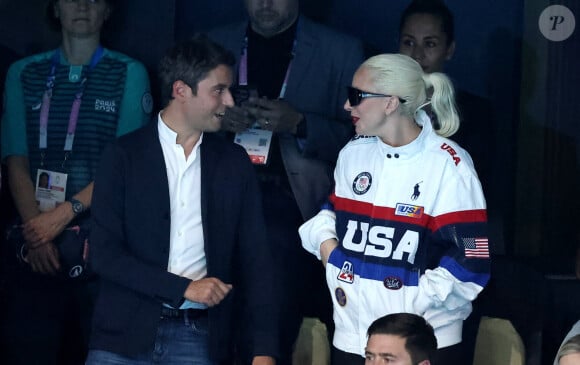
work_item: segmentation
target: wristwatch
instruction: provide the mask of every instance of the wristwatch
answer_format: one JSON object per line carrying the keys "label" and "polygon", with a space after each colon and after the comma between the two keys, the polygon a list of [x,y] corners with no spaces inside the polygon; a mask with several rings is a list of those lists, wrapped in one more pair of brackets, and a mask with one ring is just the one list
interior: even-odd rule
{"label": "wristwatch", "polygon": [[79,200],[72,198],[68,201],[70,202],[72,206],[72,210],[75,215],[75,216],[83,212],[84,210],[84,206]]}

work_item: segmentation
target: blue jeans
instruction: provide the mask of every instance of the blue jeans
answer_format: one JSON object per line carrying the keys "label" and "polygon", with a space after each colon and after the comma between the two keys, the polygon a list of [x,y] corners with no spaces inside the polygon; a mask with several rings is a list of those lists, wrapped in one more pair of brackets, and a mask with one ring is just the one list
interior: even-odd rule
{"label": "blue jeans", "polygon": [[208,349],[208,320],[207,316],[192,320],[186,316],[179,318],[163,318],[160,323],[155,341],[154,348],[150,351],[131,358],[122,356],[114,353],[94,349],[90,350],[87,358],[86,365],[175,365],[215,365],[209,358]]}

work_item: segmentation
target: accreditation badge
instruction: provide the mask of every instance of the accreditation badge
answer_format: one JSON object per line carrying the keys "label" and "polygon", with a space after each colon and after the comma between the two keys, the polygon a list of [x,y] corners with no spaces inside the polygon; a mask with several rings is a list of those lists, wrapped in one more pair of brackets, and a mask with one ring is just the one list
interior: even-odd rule
{"label": "accreditation badge", "polygon": [[241,145],[247,152],[253,164],[259,165],[263,165],[267,164],[268,160],[270,146],[272,139],[273,133],[272,131],[256,128],[251,128],[242,132],[236,133],[234,140],[235,143]]}
{"label": "accreditation badge", "polygon": [[35,195],[36,200],[39,206],[39,210],[43,212],[53,210],[56,206],[65,201],[67,178],[67,174],[43,169],[38,169],[37,173]]}

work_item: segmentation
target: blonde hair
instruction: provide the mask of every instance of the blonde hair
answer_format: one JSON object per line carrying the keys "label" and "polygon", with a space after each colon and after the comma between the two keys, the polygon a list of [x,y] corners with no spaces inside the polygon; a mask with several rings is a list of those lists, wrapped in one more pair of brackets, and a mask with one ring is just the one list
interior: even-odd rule
{"label": "blonde hair", "polygon": [[580,353],[580,335],[575,335],[566,341],[566,342],[559,350],[557,356],[557,360],[559,364],[561,358],[567,355],[573,354]]}
{"label": "blonde hair", "polygon": [[[455,94],[453,86],[450,80],[445,74],[437,72],[429,74],[424,73],[420,65],[410,57],[400,54],[381,54],[370,58],[361,65],[371,72],[373,84],[376,88],[376,92],[399,97],[406,101],[399,106],[402,115],[413,117],[418,110],[430,104],[432,109],[439,123],[440,127],[436,129],[437,134],[446,137],[453,135],[459,129],[459,118],[455,102]],[[432,88],[432,95],[429,100],[428,93]]]}

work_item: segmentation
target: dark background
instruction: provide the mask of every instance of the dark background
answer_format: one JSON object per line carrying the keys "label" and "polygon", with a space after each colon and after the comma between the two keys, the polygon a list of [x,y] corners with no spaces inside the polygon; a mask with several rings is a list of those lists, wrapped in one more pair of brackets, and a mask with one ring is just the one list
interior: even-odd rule
{"label": "dark background", "polygon": [[[580,44],[578,29],[563,42],[550,42],[542,36],[537,25],[540,14],[548,5],[562,4],[580,15],[580,0],[549,1],[545,0],[488,0],[482,1],[449,0],[445,1],[456,17],[456,53],[445,69],[457,87],[490,99],[495,117],[490,123],[490,135],[481,135],[481,144],[491,140],[497,148],[489,151],[489,158],[494,161],[493,190],[489,195],[495,200],[496,211],[490,212],[492,253],[501,257],[494,268],[498,282],[494,286],[503,295],[518,330],[540,336],[542,345],[525,338],[528,347],[543,348],[543,363],[549,364],[568,326],[580,317],[580,282],[571,279],[574,269],[574,253],[580,237],[578,161],[580,136],[578,91]],[[124,0],[119,6],[109,23],[104,38],[105,45],[141,60],[149,69],[155,92],[157,63],[163,53],[174,41],[190,34],[244,18],[243,0]],[[311,18],[358,37],[364,42],[369,56],[381,52],[397,52],[399,16],[410,0],[302,0],[302,11]],[[57,47],[60,35],[48,29],[44,21],[45,0],[0,0],[0,45],[23,56]],[[537,334],[537,327],[528,324],[541,320],[542,333]]]}
{"label": "dark background", "polygon": [[[516,159],[515,146],[518,122],[524,12],[524,0],[470,2],[461,0],[450,0],[446,3],[455,14],[457,51],[446,69],[458,88],[489,98],[494,106],[495,120],[488,136],[482,136],[483,144],[487,138],[497,147],[497,151],[490,151],[490,159],[504,155],[503,162],[496,164],[495,191],[505,191],[508,199],[501,198],[496,205],[498,211],[513,210]],[[215,0],[211,1],[179,0],[122,0],[108,23],[103,37],[105,45],[141,60],[150,70],[154,96],[157,95],[155,70],[157,63],[164,51],[174,40],[186,37],[196,31],[201,31],[230,22],[244,19],[245,13],[242,0]],[[362,2],[351,0],[302,0],[302,12],[316,20],[358,37],[364,42],[369,56],[381,52],[397,52],[399,16],[410,0],[366,0]],[[56,47],[59,41],[58,33],[48,30],[44,21],[45,0],[0,0],[0,42],[23,56]],[[503,218],[495,218],[492,235],[495,251],[502,253],[513,249],[513,228],[511,223],[506,225]],[[507,217],[510,221],[515,218],[511,215]]]}

